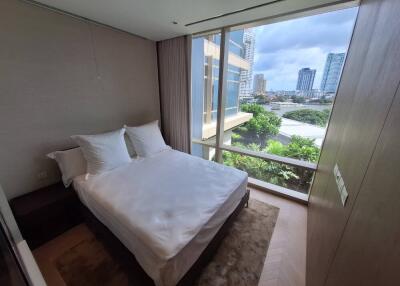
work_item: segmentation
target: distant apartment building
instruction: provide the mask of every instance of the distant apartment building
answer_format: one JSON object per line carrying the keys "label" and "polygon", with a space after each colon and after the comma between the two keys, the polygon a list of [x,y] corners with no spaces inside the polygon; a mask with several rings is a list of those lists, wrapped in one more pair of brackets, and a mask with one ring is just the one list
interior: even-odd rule
{"label": "distant apartment building", "polygon": [[[216,124],[218,105],[219,60],[220,58],[220,34],[216,34],[193,39],[192,44],[192,136],[195,140],[208,141],[215,140],[216,132]],[[253,114],[240,112],[239,107],[239,96],[241,73],[244,70],[248,71],[251,68],[249,63],[245,58],[244,30],[239,30],[230,33],[228,61],[228,67],[226,75],[226,83],[225,104],[224,111],[225,115],[224,126],[224,141],[229,145],[231,138],[231,131],[230,130],[250,120]],[[214,155],[214,148],[193,144],[192,147],[192,154],[209,159]]]}
{"label": "distant apartment building", "polygon": [[298,78],[296,90],[301,91],[312,91],[313,86],[316,72],[316,70],[314,69],[307,68],[303,68],[299,70],[298,74]]}
{"label": "distant apartment building", "polygon": [[343,66],[345,57],[345,53],[329,53],[326,60],[325,66],[320,88],[322,92],[329,93],[336,93],[340,78],[340,76]]}
{"label": "distant apartment building", "polygon": [[265,94],[266,92],[266,84],[267,82],[265,78],[264,80],[264,74],[256,74],[254,77],[254,85],[253,92],[256,94]]}
{"label": "distant apartment building", "polygon": [[245,29],[243,36],[244,54],[243,58],[249,63],[249,69],[242,69],[240,75],[239,98],[247,98],[251,97],[252,91],[253,69],[254,62],[255,42],[255,35],[254,31],[251,27],[250,29]]}

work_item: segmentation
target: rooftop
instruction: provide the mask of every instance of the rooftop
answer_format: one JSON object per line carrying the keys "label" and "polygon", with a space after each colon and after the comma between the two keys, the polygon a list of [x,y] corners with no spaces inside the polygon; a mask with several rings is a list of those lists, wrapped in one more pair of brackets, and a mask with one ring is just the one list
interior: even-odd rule
{"label": "rooftop", "polygon": [[304,137],[311,139],[315,139],[315,144],[319,147],[321,147],[325,134],[325,128],[293,120],[284,118],[282,118],[282,122],[279,131],[280,136],[287,137],[289,140],[291,136],[296,135]]}

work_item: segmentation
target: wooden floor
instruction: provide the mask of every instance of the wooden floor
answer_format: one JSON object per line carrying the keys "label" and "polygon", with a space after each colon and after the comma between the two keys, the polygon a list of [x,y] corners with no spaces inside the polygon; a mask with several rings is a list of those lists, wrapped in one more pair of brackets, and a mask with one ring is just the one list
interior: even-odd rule
{"label": "wooden floor", "polygon": [[251,191],[251,197],[270,204],[279,207],[280,211],[266,259],[260,281],[259,286],[305,286],[306,256],[306,240],[307,218],[307,207],[298,203],[260,191],[253,189]]}
{"label": "wooden floor", "polygon": [[[252,188],[251,193],[251,197],[275,206],[280,208],[279,214],[266,259],[260,281],[259,286],[305,286],[306,240],[306,232],[307,210],[305,206]],[[84,230],[85,226],[83,223],[70,233],[68,232],[62,235],[40,247],[33,252],[36,259],[49,285],[65,285],[58,272],[54,268],[50,262],[61,253],[67,249],[76,244],[76,240],[80,239],[89,232]]]}

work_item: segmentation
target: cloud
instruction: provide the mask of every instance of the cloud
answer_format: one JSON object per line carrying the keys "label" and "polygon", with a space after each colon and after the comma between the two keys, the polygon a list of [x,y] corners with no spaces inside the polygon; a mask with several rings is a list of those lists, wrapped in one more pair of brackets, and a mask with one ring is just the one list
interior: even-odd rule
{"label": "cloud", "polygon": [[255,73],[263,73],[267,80],[267,90],[280,90],[282,89],[293,90],[297,87],[296,86],[299,67],[309,67],[317,70],[316,77],[314,83],[314,88],[318,88],[322,77],[322,73],[326,57],[326,53],[318,47],[314,47],[310,48],[285,50],[285,53],[278,52],[266,54],[264,54],[262,58],[256,60]]}
{"label": "cloud", "polygon": [[267,90],[294,89],[297,81],[298,70],[304,67],[308,67],[317,69],[317,73],[313,88],[319,88],[327,52],[342,52],[346,51],[348,45],[357,11],[357,7],[348,9],[336,11],[328,13],[266,25],[255,28],[256,41],[254,73],[264,73],[267,78]]}

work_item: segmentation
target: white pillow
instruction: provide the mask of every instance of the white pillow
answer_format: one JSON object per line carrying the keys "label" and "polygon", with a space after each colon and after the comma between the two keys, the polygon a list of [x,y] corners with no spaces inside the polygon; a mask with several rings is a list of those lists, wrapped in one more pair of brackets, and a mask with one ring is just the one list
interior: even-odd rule
{"label": "white pillow", "polygon": [[133,158],[137,156],[136,151],[135,153],[134,147],[131,141],[126,133],[125,133],[124,137],[125,143],[127,147],[128,152],[131,158]]}
{"label": "white pillow", "polygon": [[57,151],[47,154],[48,157],[56,161],[60,169],[62,176],[62,180],[66,188],[71,184],[73,179],[78,176],[86,173],[86,161],[83,155],[81,148],[77,147],[79,148],[75,148],[63,151]]}
{"label": "white pillow", "polygon": [[70,137],[82,148],[83,154],[87,162],[87,173],[95,175],[113,169],[130,162],[131,160],[124,139],[125,128],[122,129],[106,133],[94,135],[75,135]]}
{"label": "white pillow", "polygon": [[127,134],[131,141],[138,156],[143,157],[147,157],[167,149],[170,149],[170,147],[166,145],[158,126],[158,121],[153,121],[153,122],[143,125],[136,127],[129,127],[125,126]]}

